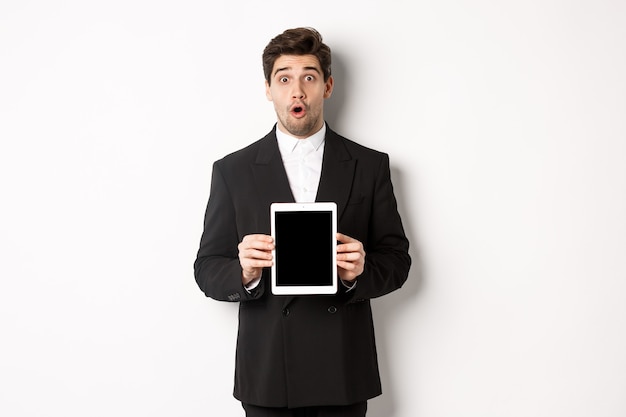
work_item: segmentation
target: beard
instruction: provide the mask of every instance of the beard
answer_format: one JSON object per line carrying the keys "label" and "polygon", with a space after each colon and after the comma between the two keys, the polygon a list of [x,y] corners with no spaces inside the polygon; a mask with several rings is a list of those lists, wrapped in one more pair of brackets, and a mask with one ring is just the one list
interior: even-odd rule
{"label": "beard", "polygon": [[307,107],[307,114],[302,118],[298,119],[291,117],[288,111],[284,113],[276,113],[281,124],[287,131],[290,135],[297,137],[307,137],[317,132],[319,123],[319,113],[317,112],[310,113]]}

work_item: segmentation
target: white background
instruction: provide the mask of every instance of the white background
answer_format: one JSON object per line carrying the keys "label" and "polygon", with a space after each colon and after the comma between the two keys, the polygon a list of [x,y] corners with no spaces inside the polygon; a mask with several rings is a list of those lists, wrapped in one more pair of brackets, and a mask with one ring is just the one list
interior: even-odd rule
{"label": "white background", "polygon": [[624,417],[626,407],[626,3],[617,0],[437,1],[319,1],[310,3],[273,1],[2,1],[0,8],[0,414],[4,416],[243,416],[240,404],[231,397],[238,305],[207,300],[194,283],[192,267],[199,241],[213,161],[265,135],[275,121],[272,105],[265,100],[260,53],[270,38],[289,27],[315,26],[334,50],[336,89],[327,106],[327,120],[335,130],[363,144],[390,153],[395,187],[415,263],[408,282],[400,291],[373,302],[385,395],[370,402],[370,415],[385,417]]}

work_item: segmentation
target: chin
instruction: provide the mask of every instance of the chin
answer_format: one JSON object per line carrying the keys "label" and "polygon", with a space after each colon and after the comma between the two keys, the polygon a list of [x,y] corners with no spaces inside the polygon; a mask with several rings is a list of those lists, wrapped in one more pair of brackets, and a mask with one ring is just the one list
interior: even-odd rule
{"label": "chin", "polygon": [[315,131],[315,124],[305,123],[307,124],[298,125],[290,124],[285,126],[287,130],[291,134],[295,136],[301,136],[306,137],[312,135]]}

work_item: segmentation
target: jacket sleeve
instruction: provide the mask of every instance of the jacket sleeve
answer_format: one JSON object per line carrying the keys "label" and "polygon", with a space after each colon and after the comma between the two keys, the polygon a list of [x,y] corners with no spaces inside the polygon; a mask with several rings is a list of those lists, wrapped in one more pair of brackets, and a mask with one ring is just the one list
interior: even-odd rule
{"label": "jacket sleeve", "polygon": [[265,285],[260,285],[254,290],[249,292],[242,286],[242,271],[238,257],[238,249],[239,239],[236,221],[236,213],[228,187],[220,168],[218,160],[213,166],[210,195],[206,210],[204,222],[204,230],[201,238],[200,245],[194,265],[194,273],[197,284],[207,297],[222,301],[242,301],[259,298],[263,293]]}
{"label": "jacket sleeve", "polygon": [[390,175],[389,158],[384,153],[377,171],[373,192],[367,236],[363,242],[366,254],[364,271],[358,278],[357,284],[352,293],[351,301],[356,302],[382,296],[401,287],[407,279],[412,260],[408,252],[409,245],[398,210]]}

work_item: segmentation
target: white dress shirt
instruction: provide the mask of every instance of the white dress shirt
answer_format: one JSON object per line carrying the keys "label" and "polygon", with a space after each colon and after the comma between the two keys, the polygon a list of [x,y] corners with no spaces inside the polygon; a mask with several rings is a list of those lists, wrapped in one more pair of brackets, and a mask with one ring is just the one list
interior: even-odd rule
{"label": "white dress shirt", "polygon": [[285,133],[276,128],[276,135],[279,149],[295,202],[299,203],[315,201],[321,173],[326,131],[326,123],[320,130],[311,136],[305,139],[299,139]]}

